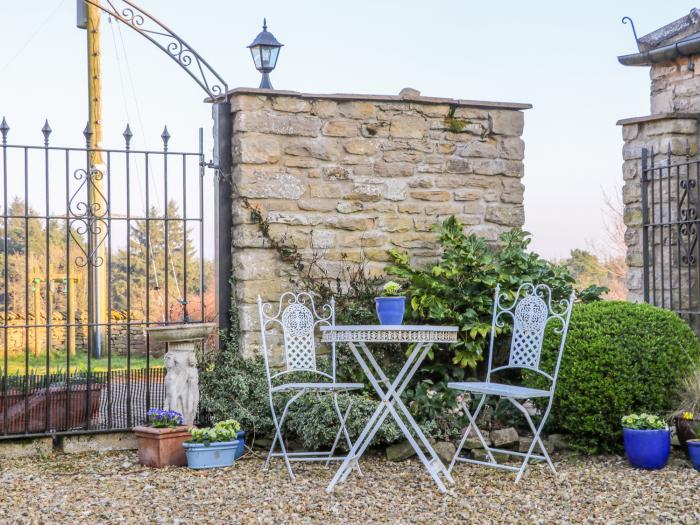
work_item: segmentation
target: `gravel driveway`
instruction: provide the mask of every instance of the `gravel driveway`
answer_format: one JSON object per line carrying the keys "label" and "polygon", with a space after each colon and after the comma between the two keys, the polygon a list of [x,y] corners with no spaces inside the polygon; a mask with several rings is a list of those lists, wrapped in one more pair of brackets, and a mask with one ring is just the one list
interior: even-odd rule
{"label": "gravel driveway", "polygon": [[242,523],[322,524],[413,523],[443,524],[454,523],[693,523],[700,523],[700,473],[694,472],[687,461],[677,456],[661,471],[649,472],[630,469],[621,457],[554,457],[560,473],[555,477],[539,464],[531,468],[520,484],[514,485],[511,473],[462,464],[455,471],[456,486],[448,495],[441,495],[416,459],[396,464],[374,455],[363,460],[364,479],[351,478],[331,496],[323,491],[333,473],[318,464],[296,464],[297,482],[290,482],[280,460],[265,473],[258,458],[243,459],[232,468],[196,472],[185,468],[147,469],[140,466],[133,451],[107,454],[56,455],[45,459],[15,459],[0,464],[0,523],[100,524],[105,523],[166,523],[219,524]]}

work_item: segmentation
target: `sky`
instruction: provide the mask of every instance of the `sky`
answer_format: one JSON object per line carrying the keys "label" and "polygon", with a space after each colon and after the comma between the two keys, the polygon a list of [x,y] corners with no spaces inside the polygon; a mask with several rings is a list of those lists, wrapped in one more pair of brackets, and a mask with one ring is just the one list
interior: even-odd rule
{"label": "sky", "polygon": [[[268,28],[284,45],[271,80],[276,88],[315,93],[396,94],[409,85],[427,96],[532,103],[525,116],[525,228],[533,234],[532,249],[549,258],[565,258],[572,248],[604,249],[607,243],[605,195],[615,202],[622,186],[621,129],[615,124],[618,119],[649,114],[649,68],[622,67],[615,57],[637,51],[630,27],[620,23],[623,15],[633,18],[640,36],[688,13],[695,3],[681,0],[641,0],[568,2],[556,1],[355,0],[351,2],[301,0],[244,2],[236,0],[140,0],[136,2],[182,36],[226,79],[229,87],[258,86],[259,78],[246,47],[260,30],[263,17],[267,17]],[[87,118],[85,32],[75,27],[75,0],[36,0],[32,2],[0,0],[0,118],[4,115],[11,127],[9,142],[41,144],[44,119],[50,120],[52,145],[81,146]],[[105,147],[121,147],[123,127],[130,121],[134,148],[159,149],[163,125],[169,126],[171,150],[196,151],[198,128],[204,128],[205,147],[211,151],[211,114],[203,91],[168,57],[130,29],[102,17]],[[213,198],[208,185],[204,201]]]}

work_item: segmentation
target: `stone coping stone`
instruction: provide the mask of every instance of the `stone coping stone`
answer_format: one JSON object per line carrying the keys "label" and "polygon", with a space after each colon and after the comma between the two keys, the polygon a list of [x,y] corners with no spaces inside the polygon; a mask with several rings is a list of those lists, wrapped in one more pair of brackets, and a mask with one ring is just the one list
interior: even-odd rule
{"label": "stone coping stone", "polygon": [[124,432],[112,432],[92,434],[68,435],[62,436],[60,440],[59,450],[67,454],[100,451],[134,450],[138,448],[138,442],[134,433],[130,431]]}
{"label": "stone coping stone", "polygon": [[0,460],[5,459],[24,457],[47,456],[51,454],[53,450],[53,438],[49,436],[45,437],[41,437],[28,439],[24,438],[0,440]]}
{"label": "stone coping stone", "polygon": [[700,113],[660,113],[658,114],[628,118],[618,120],[615,124],[623,126],[626,125],[650,122],[669,119],[700,119]]}
{"label": "stone coping stone", "polygon": [[228,91],[224,96],[213,98],[207,98],[204,102],[215,102],[225,98],[230,98],[237,95],[274,96],[296,97],[304,99],[323,100],[350,101],[402,102],[411,102],[427,104],[446,104],[454,106],[473,107],[487,109],[523,110],[533,108],[532,104],[526,103],[487,101],[421,96],[379,95],[337,93],[333,94],[315,94],[292,91],[270,89],[250,88],[239,87]]}

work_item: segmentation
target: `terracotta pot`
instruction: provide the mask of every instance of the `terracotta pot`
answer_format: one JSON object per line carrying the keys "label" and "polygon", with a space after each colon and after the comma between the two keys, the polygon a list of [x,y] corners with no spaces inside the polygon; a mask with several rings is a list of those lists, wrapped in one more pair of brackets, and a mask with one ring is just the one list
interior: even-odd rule
{"label": "terracotta pot", "polygon": [[186,426],[180,426],[173,428],[155,428],[143,426],[138,426],[133,429],[138,439],[138,450],[140,463],[146,466],[160,468],[170,465],[177,466],[183,466],[187,465],[187,460],[185,451],[181,444],[191,438],[191,434]]}
{"label": "terracotta pot", "polygon": [[90,406],[88,411],[87,393],[87,385],[72,385],[69,390],[64,386],[52,386],[47,390],[43,388],[36,388],[26,394],[26,401],[24,391],[15,389],[7,391],[5,395],[0,392],[0,432],[5,431],[4,427],[5,415],[3,409],[7,403],[7,434],[25,433],[25,417],[28,413],[27,432],[32,433],[77,429],[87,427],[88,421],[93,425],[98,424],[101,394],[104,385],[99,383],[90,385]]}

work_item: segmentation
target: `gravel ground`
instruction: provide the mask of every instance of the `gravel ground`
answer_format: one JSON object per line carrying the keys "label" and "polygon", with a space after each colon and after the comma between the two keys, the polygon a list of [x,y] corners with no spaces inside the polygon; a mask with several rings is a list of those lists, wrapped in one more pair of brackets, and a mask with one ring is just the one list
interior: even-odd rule
{"label": "gravel ground", "polygon": [[700,477],[682,457],[674,457],[664,470],[651,472],[630,469],[622,457],[554,457],[560,473],[555,477],[542,465],[533,465],[519,485],[514,485],[512,473],[463,464],[455,468],[456,485],[448,495],[441,495],[416,459],[394,464],[374,455],[363,460],[364,478],[352,477],[331,496],[323,491],[333,473],[319,464],[296,464],[297,482],[290,482],[280,460],[264,472],[259,458],[242,459],[231,468],[195,472],[185,468],[147,469],[138,464],[135,452],[101,454],[57,455],[42,459],[15,459],[0,464],[0,524],[158,523],[199,524],[257,523],[306,524],[426,523],[433,524],[464,523],[700,523]]}

